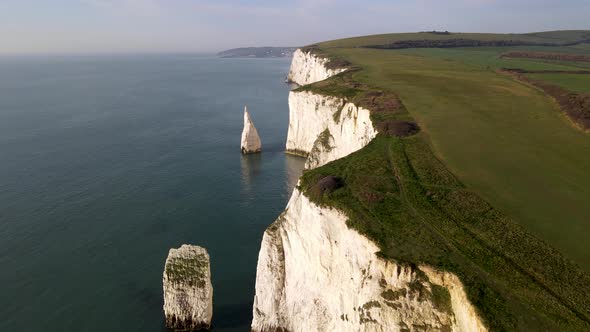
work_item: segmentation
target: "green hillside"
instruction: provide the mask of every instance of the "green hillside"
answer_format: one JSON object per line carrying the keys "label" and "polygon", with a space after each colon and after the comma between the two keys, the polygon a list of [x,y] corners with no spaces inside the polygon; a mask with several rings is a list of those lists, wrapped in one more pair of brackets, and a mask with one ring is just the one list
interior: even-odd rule
{"label": "green hillside", "polygon": [[[574,101],[585,101],[587,74],[572,74],[585,70],[582,62],[508,58],[501,56],[511,50],[584,54],[590,51],[582,41],[590,37],[590,31],[565,31],[517,35],[479,34],[393,34],[351,38],[323,43],[307,49],[350,67],[349,72],[301,89],[341,96],[372,110],[373,121],[383,134],[368,146],[353,155],[306,173],[300,186],[316,203],[339,207],[350,216],[350,225],[374,240],[382,249],[384,257],[408,264],[430,264],[456,273],[466,285],[470,298],[492,330],[550,331],[582,331],[590,329],[590,262],[588,238],[590,232],[590,135],[544,90],[500,69],[515,68],[533,72],[522,74],[549,85],[561,86]],[[523,45],[511,47],[415,48],[388,50],[365,47],[406,40],[450,38],[497,40],[517,40],[558,46]],[[344,187],[329,193],[316,193],[315,183],[329,174],[344,179]],[[419,134],[406,136],[390,129],[414,121],[422,128]]]}
{"label": "green hillside", "polygon": [[529,76],[533,78],[545,81],[551,82],[557,85],[574,92],[586,93],[590,93],[590,75],[568,74],[560,74],[546,73],[544,74],[530,74]]}
{"label": "green hillside", "polygon": [[385,45],[400,41],[415,40],[441,40],[462,39],[483,40],[481,41],[505,40],[518,41],[543,44],[548,43],[558,45],[590,40],[590,30],[571,30],[569,31],[557,31],[543,32],[524,34],[504,34],[482,33],[452,33],[447,34],[430,32],[410,33],[385,34],[357,37],[336,40],[321,43],[322,49],[339,47],[343,48],[364,47],[376,45]]}

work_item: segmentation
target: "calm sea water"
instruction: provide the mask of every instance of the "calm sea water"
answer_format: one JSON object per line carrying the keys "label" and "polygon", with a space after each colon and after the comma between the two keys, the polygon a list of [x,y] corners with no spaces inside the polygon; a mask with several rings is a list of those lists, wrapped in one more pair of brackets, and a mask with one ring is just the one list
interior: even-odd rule
{"label": "calm sea water", "polygon": [[[214,292],[214,331],[248,331],[251,318],[257,256],[263,231],[282,211],[303,165],[302,159],[283,154],[288,123],[287,86],[282,82],[289,68],[289,59],[220,59],[208,56],[105,56],[0,58],[0,286],[0,331],[164,331],[162,289],[162,272],[168,249],[188,242],[207,247],[211,255]],[[242,109],[247,104],[263,141],[264,153],[242,158],[239,145],[242,126]]]}

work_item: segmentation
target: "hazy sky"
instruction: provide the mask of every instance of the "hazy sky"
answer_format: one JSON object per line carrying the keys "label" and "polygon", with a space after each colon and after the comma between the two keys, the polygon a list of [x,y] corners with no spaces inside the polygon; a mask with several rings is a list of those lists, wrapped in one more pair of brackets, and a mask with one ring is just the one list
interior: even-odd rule
{"label": "hazy sky", "polygon": [[136,0],[0,0],[0,54],[13,53],[180,52],[213,51],[242,46],[299,46],[319,41],[351,36],[379,33],[431,30],[442,30],[476,32],[525,32],[564,29],[590,29],[590,0],[368,0],[362,1],[336,0]]}

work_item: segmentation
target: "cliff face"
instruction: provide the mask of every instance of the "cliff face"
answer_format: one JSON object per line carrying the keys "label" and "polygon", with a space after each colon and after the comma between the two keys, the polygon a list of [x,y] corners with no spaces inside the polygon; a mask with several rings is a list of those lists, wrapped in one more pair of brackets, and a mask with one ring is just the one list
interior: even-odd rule
{"label": "cliff face", "polygon": [[306,165],[307,169],[318,167],[332,161],[343,157],[362,148],[377,135],[370,119],[370,112],[364,108],[358,107],[351,103],[346,103],[343,99],[319,95],[309,92],[290,92],[289,99],[290,118],[286,148],[290,152],[309,156]]}
{"label": "cliff face", "polygon": [[[377,257],[378,246],[346,225],[347,217],[335,209],[317,206],[296,188],[286,209],[264,234],[258,261],[252,327],[254,331],[486,331],[484,326],[469,302],[459,279],[454,275],[425,266],[411,267]],[[308,92],[291,92],[289,97],[290,117],[287,151],[309,156],[305,167],[313,168],[343,157],[366,146],[378,134],[371,123],[369,111],[339,98],[324,96]],[[324,65],[327,61],[298,51],[293,60],[290,76],[292,80],[301,85],[324,79],[332,75]]]}
{"label": "cliff face", "polygon": [[288,75],[289,80],[299,85],[305,85],[326,79],[345,70],[344,68],[330,69],[326,66],[329,60],[324,58],[318,57],[311,53],[306,53],[300,50],[296,50],[293,56],[292,65]]}
{"label": "cliff face", "polygon": [[284,213],[267,230],[264,235],[258,261],[252,330],[257,331],[364,331],[481,331],[485,330],[465,296],[461,283],[452,275],[426,267],[410,267],[381,259],[375,254],[379,250],[376,245],[346,225],[347,217],[335,209],[321,208],[310,201],[296,189],[293,194]]}

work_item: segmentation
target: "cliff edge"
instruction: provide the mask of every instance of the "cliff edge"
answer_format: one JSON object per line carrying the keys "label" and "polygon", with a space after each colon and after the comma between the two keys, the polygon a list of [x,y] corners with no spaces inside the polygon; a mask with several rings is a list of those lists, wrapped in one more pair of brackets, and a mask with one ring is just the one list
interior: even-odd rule
{"label": "cliff edge", "polygon": [[252,331],[471,331],[486,331],[476,312],[468,301],[460,281],[453,275],[426,266],[422,267],[400,264],[379,258],[377,254],[379,250],[375,244],[346,225],[347,217],[335,209],[319,207],[296,189],[293,194],[284,213],[267,230],[264,235],[258,261]]}
{"label": "cliff edge", "polygon": [[339,73],[344,72],[346,68],[330,68],[329,64],[330,60],[326,58],[315,55],[311,52],[299,49],[294,52],[291,67],[288,76],[288,80],[301,86],[324,80]]}
{"label": "cliff edge", "polygon": [[[427,266],[416,266],[398,263],[380,258],[378,246],[364,236],[347,226],[348,217],[336,209],[315,204],[299,190],[295,189],[286,209],[264,234],[258,261],[252,327],[252,331],[487,331],[468,299],[459,278],[449,273]],[[306,169],[313,169],[362,149],[376,137],[378,131],[374,128],[369,110],[347,101],[343,98],[296,90],[289,94],[290,121],[286,147],[288,152],[307,156]],[[299,50],[295,54],[288,78],[301,86],[326,79],[346,70],[326,68],[327,60]]]}

